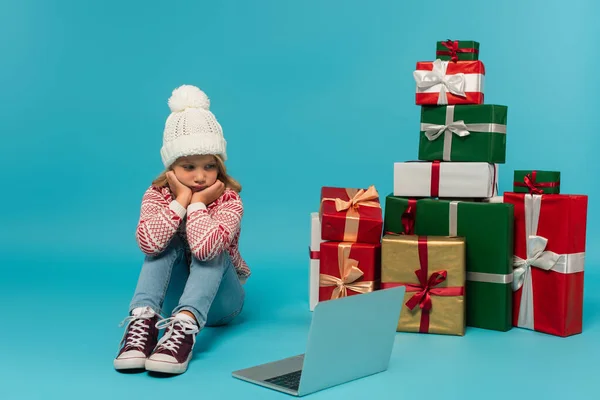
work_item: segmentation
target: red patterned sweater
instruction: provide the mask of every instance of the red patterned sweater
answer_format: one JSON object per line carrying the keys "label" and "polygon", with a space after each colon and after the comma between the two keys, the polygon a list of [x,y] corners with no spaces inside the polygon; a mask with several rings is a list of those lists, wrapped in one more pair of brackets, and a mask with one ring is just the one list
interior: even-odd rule
{"label": "red patterned sweater", "polygon": [[241,281],[245,282],[250,275],[250,271],[246,263],[241,256],[239,250],[239,241],[241,220],[243,213],[243,206],[239,193],[227,188],[221,197],[206,207],[203,203],[194,203],[189,205],[187,210],[173,198],[171,191],[168,187],[158,188],[151,186],[144,194],[142,201],[140,216],[136,232],[136,237],[139,247],[145,254],[154,255],[161,253],[168,245],[174,235],[179,234],[186,246],[186,250],[198,259],[203,261],[212,259],[223,251],[227,251]]}

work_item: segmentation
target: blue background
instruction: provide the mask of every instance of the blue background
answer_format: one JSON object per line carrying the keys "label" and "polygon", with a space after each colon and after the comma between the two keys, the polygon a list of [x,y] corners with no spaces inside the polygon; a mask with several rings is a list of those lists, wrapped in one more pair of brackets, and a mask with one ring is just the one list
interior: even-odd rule
{"label": "blue background", "polygon": [[[307,303],[309,212],[317,210],[321,186],[366,187],[374,183],[382,197],[392,191],[393,162],[417,159],[419,107],[414,104],[415,84],[412,75],[416,61],[433,60],[436,40],[471,39],[481,42],[480,58],[486,65],[485,102],[508,105],[507,163],[500,168],[500,191],[510,191],[513,169],[545,169],[562,171],[561,192],[589,195],[584,334],[564,339],[518,329],[503,334],[469,328],[464,338],[399,333],[389,372],[315,394],[314,398],[358,398],[370,392],[381,398],[442,396],[446,398],[503,398],[507,392],[514,398],[593,398],[600,306],[598,176],[597,156],[600,143],[597,128],[598,3],[592,0],[560,1],[430,1],[426,3],[393,1],[179,1],[175,3],[107,0],[102,2],[6,0],[0,6],[0,105],[3,195],[0,199],[0,299],[3,309],[0,398],[129,398],[135,396],[184,394],[203,397],[284,398],[279,394],[229,378],[232,370],[303,352],[311,316]],[[208,329],[200,335],[195,358],[186,374],[168,379],[116,373],[111,366],[123,330],[116,326],[125,315],[142,259],[134,238],[142,193],[162,168],[159,153],[171,90],[182,84],[195,84],[207,92],[228,141],[229,172],[242,183],[245,212],[240,250],[253,270],[245,311],[235,325],[220,329]]]}

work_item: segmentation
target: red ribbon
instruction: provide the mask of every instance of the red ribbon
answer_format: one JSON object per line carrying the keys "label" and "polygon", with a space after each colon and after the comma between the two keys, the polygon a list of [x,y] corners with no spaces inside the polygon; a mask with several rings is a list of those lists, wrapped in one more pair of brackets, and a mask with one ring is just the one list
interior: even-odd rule
{"label": "red ribbon", "polygon": [[447,55],[451,56],[451,61],[456,62],[458,61],[458,53],[472,53],[477,54],[480,52],[474,48],[459,48],[459,42],[457,41],[448,40],[445,42],[440,43],[449,50],[445,50],[447,51],[439,50],[436,53],[436,55]]}
{"label": "red ribbon", "polygon": [[404,213],[402,214],[401,218],[403,229],[405,235],[414,235],[414,228],[416,215],[416,211],[417,201],[413,199],[408,199],[408,206]]}
{"label": "red ribbon", "polygon": [[447,278],[447,271],[443,270],[432,273],[428,280],[428,261],[427,240],[427,236],[418,236],[418,249],[419,253],[420,269],[414,272],[419,280],[419,284],[395,283],[381,283],[381,289],[384,289],[399,286],[406,286],[406,292],[417,292],[404,304],[412,311],[418,304],[421,309],[421,316],[419,333],[429,333],[430,312],[432,307],[431,295],[444,296],[459,296],[464,295],[464,287],[450,287],[438,288],[434,287],[444,282]]}
{"label": "red ribbon", "polygon": [[531,174],[526,174],[524,178],[523,182],[515,182],[513,186],[522,187],[527,187],[530,194],[543,194],[543,189],[539,188],[551,188],[560,186],[560,181],[554,182],[544,182],[540,183],[536,182],[537,171],[533,170]]}
{"label": "red ribbon", "polygon": [[439,193],[440,173],[440,162],[438,161],[433,161],[432,164],[431,177],[430,192],[430,196],[433,197],[438,197]]}
{"label": "red ribbon", "polygon": [[309,255],[310,259],[320,259],[320,251],[312,251],[309,245]]}

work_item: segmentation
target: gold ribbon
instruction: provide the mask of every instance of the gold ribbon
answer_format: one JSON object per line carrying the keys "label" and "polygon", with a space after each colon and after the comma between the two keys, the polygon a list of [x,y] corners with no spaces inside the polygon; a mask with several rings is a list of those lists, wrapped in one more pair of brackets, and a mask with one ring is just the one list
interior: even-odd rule
{"label": "gold ribbon", "polygon": [[336,299],[347,296],[347,289],[363,294],[374,291],[374,281],[365,281],[355,282],[365,274],[358,268],[359,261],[349,258],[349,254],[353,243],[343,243],[338,244],[338,265],[341,278],[326,274],[320,274],[320,279],[319,283],[320,287],[325,287],[336,286],[332,294],[331,299]]}
{"label": "gold ribbon", "polygon": [[374,200],[378,199],[379,195],[374,186],[372,184],[366,191],[363,189],[353,189],[347,188],[345,189],[348,196],[349,200],[344,200],[340,198],[323,198],[321,202],[334,200],[337,212],[346,211],[346,217],[344,233],[342,241],[349,242],[356,242],[359,228],[360,215],[358,210],[360,206],[382,208],[379,202]]}

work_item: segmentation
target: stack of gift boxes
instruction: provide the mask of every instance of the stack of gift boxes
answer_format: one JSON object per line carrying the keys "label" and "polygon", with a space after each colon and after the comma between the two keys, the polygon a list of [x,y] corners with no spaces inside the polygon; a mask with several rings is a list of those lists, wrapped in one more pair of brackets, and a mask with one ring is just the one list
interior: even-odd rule
{"label": "stack of gift boxes", "polygon": [[479,43],[472,41],[445,41],[437,43],[436,60],[432,62],[418,62],[414,76],[416,83],[416,104],[422,106],[418,161],[394,163],[393,192],[386,197],[384,216],[375,187],[365,189],[322,188],[320,210],[312,214],[310,289],[310,310],[319,302],[401,285],[406,287],[405,303],[398,324],[398,331],[463,335],[467,326],[506,332],[516,326],[560,336],[573,335],[582,331],[583,279],[587,210],[587,195],[560,195],[560,173],[548,171],[514,171],[514,189],[497,198],[497,165],[505,162],[507,106],[484,104],[483,82],[485,74],[484,64],[479,60]]}
{"label": "stack of gift boxes", "polygon": [[312,311],[319,301],[331,300],[350,295],[364,293],[379,289],[381,266],[381,235],[383,223],[381,206],[376,188],[360,189],[351,189],[328,187],[323,187],[321,191],[321,202],[319,212],[311,214],[311,241],[310,307]]}

